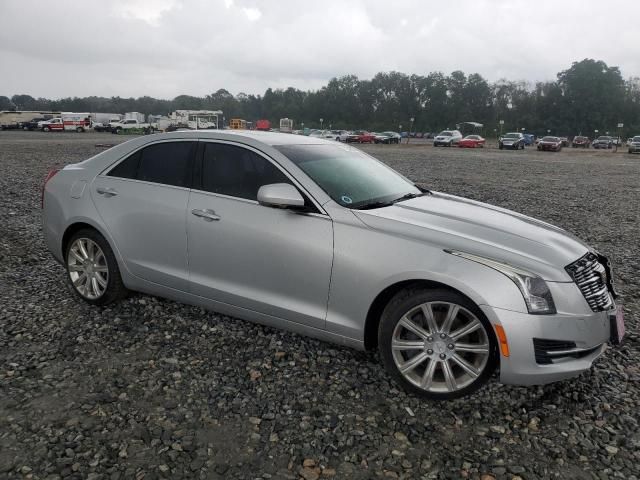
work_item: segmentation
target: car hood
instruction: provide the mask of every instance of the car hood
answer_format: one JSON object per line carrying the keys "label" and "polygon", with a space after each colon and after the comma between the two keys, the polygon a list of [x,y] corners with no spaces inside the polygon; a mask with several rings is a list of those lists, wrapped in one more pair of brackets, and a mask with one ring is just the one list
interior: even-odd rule
{"label": "car hood", "polygon": [[454,137],[450,136],[436,136],[435,139],[436,140],[441,141],[446,140],[450,140]]}
{"label": "car hood", "polygon": [[568,282],[573,281],[563,268],[586,253],[590,248],[576,237],[562,229],[547,223],[509,210],[456,196],[436,192],[421,197],[397,203],[391,206],[372,210],[353,210],[354,214],[370,228],[419,241],[427,242],[443,249],[457,250],[486,257],[523,268],[549,281]]}

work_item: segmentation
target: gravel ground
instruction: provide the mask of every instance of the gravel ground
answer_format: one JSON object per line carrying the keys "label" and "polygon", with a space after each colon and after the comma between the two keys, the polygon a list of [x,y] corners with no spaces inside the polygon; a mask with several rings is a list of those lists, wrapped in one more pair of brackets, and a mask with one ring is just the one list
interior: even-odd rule
{"label": "gravel ground", "polygon": [[501,386],[494,382],[469,398],[438,404],[419,400],[398,390],[385,374],[376,354],[365,354],[149,296],[134,295],[122,303],[101,310],[76,300],[64,286],[64,271],[45,250],[40,231],[40,186],[49,168],[79,161],[97,152],[95,142],[113,143],[127,139],[105,134],[51,134],[2,131],[0,143],[0,478],[176,479],[331,478],[526,478],[638,478],[640,455],[639,415],[640,391],[638,316],[640,309],[638,242],[640,235],[640,158],[621,153],[566,150],[559,154],[532,151],[506,152],[488,148],[474,151],[416,146],[373,146],[363,147],[411,178],[437,190],[466,196],[520,211],[568,228],[611,257],[625,306],[629,337],[621,348],[609,350],[591,371],[572,381],[532,388]]}

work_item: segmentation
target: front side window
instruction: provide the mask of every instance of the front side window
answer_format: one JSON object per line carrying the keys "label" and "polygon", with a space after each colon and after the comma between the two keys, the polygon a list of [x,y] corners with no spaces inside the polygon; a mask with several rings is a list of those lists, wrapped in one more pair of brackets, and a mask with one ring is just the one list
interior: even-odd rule
{"label": "front side window", "polygon": [[388,202],[410,195],[416,196],[422,193],[416,186],[387,166],[358,149],[340,145],[282,145],[275,147],[300,168],[321,188],[335,201],[341,205],[350,208],[364,208],[377,202]]}
{"label": "front side window", "polygon": [[191,169],[190,164],[196,142],[166,142],[152,145],[136,152],[120,163],[109,172],[108,176],[133,179],[173,186],[186,187],[190,186]]}
{"label": "front side window", "polygon": [[233,145],[212,143],[206,143],[203,155],[201,177],[201,190],[251,200],[257,200],[257,192],[261,186],[278,183],[291,183],[289,179],[276,167],[265,158],[250,150]]}

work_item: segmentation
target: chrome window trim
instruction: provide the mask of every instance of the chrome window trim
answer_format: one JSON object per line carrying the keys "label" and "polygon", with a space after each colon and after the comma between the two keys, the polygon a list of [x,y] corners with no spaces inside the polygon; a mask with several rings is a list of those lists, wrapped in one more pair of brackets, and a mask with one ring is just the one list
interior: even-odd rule
{"label": "chrome window trim", "polygon": [[141,184],[152,186],[169,188],[174,189],[186,191],[188,192],[192,190],[191,188],[165,184],[161,183],[140,180],[136,179],[132,179],[120,177],[110,176],[101,174],[96,177],[99,178],[104,178]]}

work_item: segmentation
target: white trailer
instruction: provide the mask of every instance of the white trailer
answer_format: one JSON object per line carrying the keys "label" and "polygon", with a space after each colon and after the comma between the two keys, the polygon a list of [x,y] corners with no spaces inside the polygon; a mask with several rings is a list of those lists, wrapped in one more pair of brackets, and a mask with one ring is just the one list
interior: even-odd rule
{"label": "white trailer", "polygon": [[220,110],[213,111],[205,110],[177,110],[168,115],[176,128],[187,128],[196,130],[201,129],[222,129],[223,112]]}
{"label": "white trailer", "polygon": [[287,118],[284,118],[280,119],[280,126],[279,131],[281,132],[288,133],[292,133],[294,124],[292,119]]}
{"label": "white trailer", "polygon": [[105,125],[112,121],[119,121],[123,118],[121,114],[111,113],[94,113],[96,112],[90,114],[91,119],[94,124],[101,124]]}
{"label": "white trailer", "polygon": [[145,123],[146,118],[144,114],[139,112],[126,112],[124,116],[124,120],[137,120],[138,123]]}

